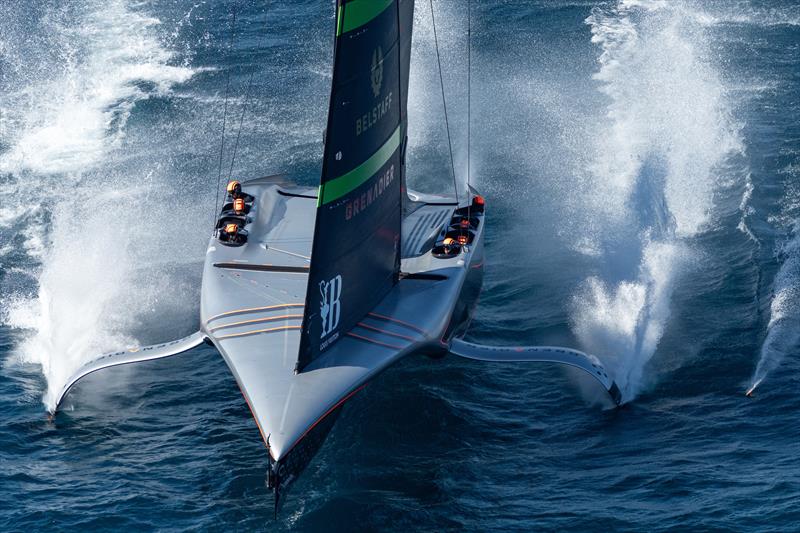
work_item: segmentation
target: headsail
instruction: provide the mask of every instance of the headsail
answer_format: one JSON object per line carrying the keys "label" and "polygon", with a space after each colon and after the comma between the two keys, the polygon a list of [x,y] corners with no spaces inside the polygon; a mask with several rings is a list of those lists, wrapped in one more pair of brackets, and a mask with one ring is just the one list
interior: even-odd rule
{"label": "headsail", "polygon": [[413,12],[413,0],[336,0],[336,39],[332,88],[305,311],[297,368],[300,372],[376,306],[398,280],[400,261],[400,242],[406,135],[406,107]]}

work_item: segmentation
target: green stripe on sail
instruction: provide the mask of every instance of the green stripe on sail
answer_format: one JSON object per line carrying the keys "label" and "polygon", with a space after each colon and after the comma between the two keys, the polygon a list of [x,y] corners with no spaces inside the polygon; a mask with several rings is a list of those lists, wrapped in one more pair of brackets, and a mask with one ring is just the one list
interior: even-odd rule
{"label": "green stripe on sail", "polygon": [[400,145],[401,133],[400,125],[382,147],[363,163],[351,171],[320,186],[318,198],[318,206],[324,205],[340,198],[357,188],[372,177],[384,166]]}
{"label": "green stripe on sail", "polygon": [[341,5],[337,5],[337,13],[336,34],[337,36],[341,35],[342,31],[343,23],[343,19],[342,15],[343,13],[343,9]]}
{"label": "green stripe on sail", "polygon": [[352,0],[343,6],[344,13],[339,12],[339,20],[337,26],[337,36],[341,35],[365,25],[379,15],[395,1],[393,0]]}

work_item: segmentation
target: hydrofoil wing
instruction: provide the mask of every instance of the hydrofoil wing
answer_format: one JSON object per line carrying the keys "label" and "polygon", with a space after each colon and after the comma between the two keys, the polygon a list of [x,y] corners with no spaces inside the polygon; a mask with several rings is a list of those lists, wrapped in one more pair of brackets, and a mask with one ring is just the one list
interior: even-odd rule
{"label": "hydrofoil wing", "polygon": [[104,354],[88,363],[76,371],[67,381],[56,398],[54,411],[57,411],[60,405],[73,386],[81,379],[99,370],[115,366],[158,359],[180,354],[198,346],[205,341],[206,336],[203,332],[199,331],[191,335],[177,340],[160,344],[143,347],[138,347],[120,351]]}
{"label": "hydrofoil wing", "polygon": [[599,359],[592,355],[568,348],[541,346],[513,347],[503,347],[480,345],[454,338],[450,345],[450,352],[455,355],[469,359],[493,362],[546,362],[566,365],[582,370],[591,376],[602,385],[616,405],[621,405],[621,393],[614,380],[610,377]]}

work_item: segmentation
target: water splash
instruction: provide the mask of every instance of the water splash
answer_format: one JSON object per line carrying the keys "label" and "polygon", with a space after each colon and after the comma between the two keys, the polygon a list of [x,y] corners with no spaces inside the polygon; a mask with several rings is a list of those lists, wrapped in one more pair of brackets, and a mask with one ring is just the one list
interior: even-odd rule
{"label": "water splash", "polygon": [[[229,45],[229,4],[203,2],[173,3],[158,6],[136,0],[81,0],[72,2],[8,0],[1,3],[0,34],[4,48],[0,60],[0,110],[6,118],[7,134],[0,142],[0,265],[0,293],[0,320],[21,339],[7,363],[27,362],[40,365],[48,382],[44,402],[51,410],[53,395],[75,369],[102,352],[164,341],[190,333],[198,324],[202,263],[211,225],[219,143],[226,67],[232,69],[228,118],[241,116],[250,65],[262,70],[257,79],[271,83],[249,102],[235,169],[244,178],[292,170],[301,180],[307,171],[317,177],[329,82],[330,48],[326,40],[333,17],[308,20],[276,15],[270,17],[271,32],[286,37],[270,42],[270,50],[286,52],[263,54],[264,39],[240,39],[232,56],[223,49]],[[240,19],[262,29],[263,5],[245,4]],[[50,135],[55,144],[32,152],[28,149]],[[285,98],[285,87],[292,87],[293,98]],[[232,151],[228,142],[225,169]]]}
{"label": "water splash", "polygon": [[770,372],[774,371],[780,364],[786,355],[795,352],[800,346],[800,235],[796,237],[781,248],[779,254],[783,260],[774,282],[774,293],[770,308],[770,318],[767,328],[767,335],[760,350],[759,359],[746,393],[750,397]]}
{"label": "water splash", "polygon": [[595,155],[579,185],[587,193],[575,207],[575,217],[588,228],[577,242],[576,250],[592,250],[603,265],[603,274],[589,277],[574,298],[573,322],[575,331],[585,348],[604,357],[620,385],[624,401],[630,401],[648,384],[645,367],[655,353],[670,318],[670,302],[677,282],[692,262],[692,249],[685,241],[701,232],[713,218],[714,195],[719,185],[718,168],[730,154],[741,150],[737,130],[729,114],[724,85],[707,50],[708,38],[696,17],[686,17],[692,6],[685,1],[622,0],[609,9],[595,9],[588,19],[594,41],[600,48],[599,69],[595,76],[608,100],[606,122],[599,128]]}
{"label": "water splash", "polygon": [[[124,136],[126,123],[136,102],[168,92],[173,85],[187,81],[195,73],[185,66],[173,64],[172,53],[161,46],[155,31],[160,21],[129,7],[125,0],[99,1],[86,2],[80,21],[71,20],[72,14],[50,13],[41,19],[39,31],[55,35],[55,41],[46,52],[55,72],[38,73],[37,79],[25,79],[22,87],[8,98],[11,102],[20,103],[21,114],[14,119],[19,124],[11,149],[0,158],[0,172],[23,172],[50,173],[83,172],[100,161],[108,149],[118,146]],[[17,61],[34,52],[43,52],[35,49],[25,51]],[[14,114],[10,104],[7,113]]]}
{"label": "water splash", "polygon": [[[0,261],[27,267],[0,277],[3,287],[3,322],[31,333],[14,351],[18,360],[41,365],[48,387],[43,400],[49,410],[54,409],[53,398],[70,374],[94,355],[134,343],[141,314],[157,309],[169,315],[192,289],[169,273],[178,267],[163,260],[164,243],[153,237],[163,231],[164,222],[149,197],[154,187],[169,182],[167,164],[142,165],[123,150],[128,120],[136,105],[150,98],[163,96],[195,74],[163,46],[156,30],[160,22],[124,0],[90,0],[62,8],[44,4],[28,14],[27,5],[11,5],[23,11],[4,20],[4,34],[18,34],[7,41],[3,59],[16,75],[3,78],[0,105],[7,120],[6,135],[0,149],[0,184],[4,199],[0,214],[0,227],[3,231]],[[173,228],[173,252],[187,262],[196,254],[194,228]],[[175,199],[168,191],[162,197],[176,208],[169,216],[197,221],[200,208]],[[31,31],[44,37],[27,40],[21,34]]]}

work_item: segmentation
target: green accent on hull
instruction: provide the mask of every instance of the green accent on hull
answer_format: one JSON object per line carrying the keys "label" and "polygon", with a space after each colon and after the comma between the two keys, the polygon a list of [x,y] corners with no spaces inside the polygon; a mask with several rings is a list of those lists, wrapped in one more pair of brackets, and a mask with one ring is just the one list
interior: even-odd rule
{"label": "green accent on hull", "polygon": [[351,171],[320,186],[318,197],[318,207],[338,199],[352,191],[374,176],[377,171],[388,161],[400,145],[402,127],[400,125],[382,147],[363,163]]}
{"label": "green accent on hull", "polygon": [[[387,8],[394,3],[394,0],[352,0],[344,4],[338,15],[339,19],[337,25],[337,36],[338,36],[358,28],[368,23],[383,12]],[[344,17],[342,16],[342,8]]]}

